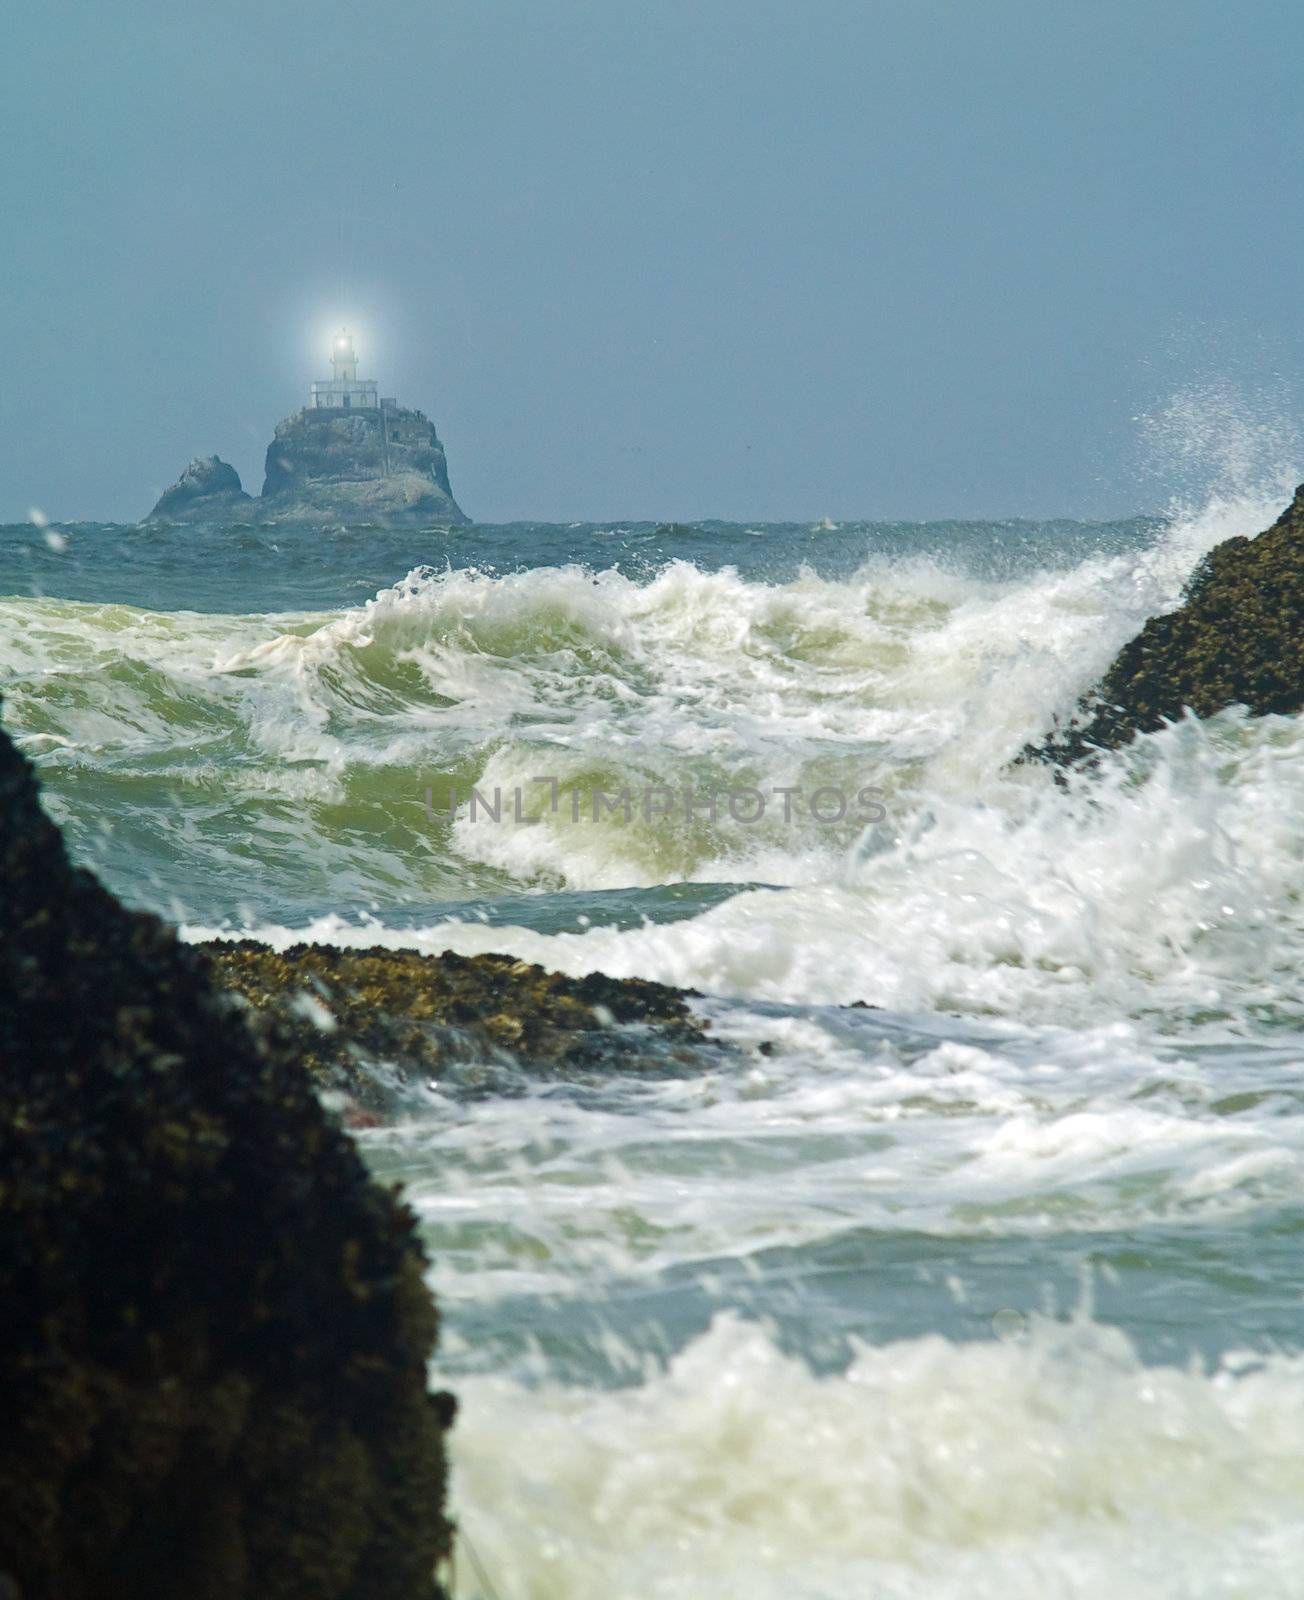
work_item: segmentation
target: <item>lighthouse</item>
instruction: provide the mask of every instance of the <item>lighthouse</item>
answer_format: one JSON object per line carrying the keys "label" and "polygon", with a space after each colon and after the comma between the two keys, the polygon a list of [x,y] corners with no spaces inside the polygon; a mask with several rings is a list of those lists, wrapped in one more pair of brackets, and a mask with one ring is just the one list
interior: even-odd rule
{"label": "lighthouse", "polygon": [[412,526],[465,525],[468,520],[452,497],[444,448],[430,419],[422,412],[399,405],[394,397],[379,397],[376,381],[358,378],[358,358],[350,331],[344,327],[328,341],[332,375],[311,384],[308,404],[279,421],[267,450],[262,494],[254,502],[243,492],[236,470],[213,457],[197,462],[162,496],[150,516],[156,522],[199,521],[217,514],[258,521]]}
{"label": "lighthouse", "polygon": [[346,329],[342,329],[332,343],[332,376],[330,380],[311,383],[309,409],[374,410],[379,406],[376,380],[359,380],[357,376],[357,360],[352,338]]}

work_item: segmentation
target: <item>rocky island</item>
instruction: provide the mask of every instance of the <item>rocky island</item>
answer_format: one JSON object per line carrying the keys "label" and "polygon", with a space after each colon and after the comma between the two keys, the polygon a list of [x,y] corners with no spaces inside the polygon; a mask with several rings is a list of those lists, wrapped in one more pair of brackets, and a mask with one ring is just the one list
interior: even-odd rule
{"label": "rocky island", "polygon": [[251,496],[244,491],[235,468],[215,456],[194,458],[178,480],[160,498],[147,520],[159,522],[225,520],[244,520],[254,503]]}
{"label": "rocky island", "polygon": [[433,423],[422,412],[399,406],[395,399],[378,397],[376,380],[358,380],[352,337],[343,332],[334,342],[332,379],[312,383],[308,405],[279,422],[266,454],[264,485],[257,500],[244,490],[236,469],[216,456],[195,458],[144,519],[147,523],[182,524],[220,520],[257,523],[312,522],[379,524],[466,525],[469,520],[451,495],[445,452]]}

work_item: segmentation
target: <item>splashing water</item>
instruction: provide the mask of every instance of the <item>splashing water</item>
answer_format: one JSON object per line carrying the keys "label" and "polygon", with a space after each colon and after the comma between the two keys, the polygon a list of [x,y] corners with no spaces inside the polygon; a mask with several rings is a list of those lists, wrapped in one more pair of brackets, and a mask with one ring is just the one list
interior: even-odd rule
{"label": "splashing water", "polygon": [[[1297,1355],[1304,1104],[1298,975],[1304,950],[1304,739],[1297,719],[1225,715],[1152,735],[1066,789],[1009,759],[1074,704],[1148,615],[1175,604],[1194,563],[1220,539],[1268,525],[1282,497],[1255,465],[1281,443],[1249,432],[1227,449],[1219,491],[1198,513],[1098,530],[1036,525],[750,530],[708,524],[660,541],[652,529],[469,531],[454,550],[355,534],[275,550],[246,531],[196,530],[170,545],[144,530],[132,592],[115,530],[67,529],[62,553],[15,529],[0,544],[0,668],[7,722],[33,758],[75,850],[127,898],[177,917],[191,936],[248,928],[266,940],[512,952],[558,970],[652,977],[698,989],[697,1010],[739,1050],[737,1065],[683,1080],[571,1085],[469,1100],[436,1083],[408,1118],[362,1136],[369,1162],[406,1188],[428,1241],[446,1325],[439,1377],[462,1395],[454,1489],[469,1538],[501,1597],[1290,1595],[1301,1585],[1304,1374]],[[797,789],[804,802],[762,816],[587,808],[590,795]],[[871,786],[883,798],[881,819],[821,821],[804,797]],[[468,815],[470,789],[527,796],[527,814]],[[484,1588],[463,1562],[461,1593]]]}

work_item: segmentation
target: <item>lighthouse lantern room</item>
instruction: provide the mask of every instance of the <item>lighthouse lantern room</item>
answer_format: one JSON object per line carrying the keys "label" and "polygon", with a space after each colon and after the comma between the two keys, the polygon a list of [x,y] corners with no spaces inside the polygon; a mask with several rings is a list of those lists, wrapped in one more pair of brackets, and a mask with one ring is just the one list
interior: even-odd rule
{"label": "lighthouse lantern room", "polygon": [[328,381],[315,382],[310,386],[310,409],[375,409],[378,405],[376,380],[358,380],[357,375],[357,362],[351,335],[343,328],[332,343],[332,378]]}

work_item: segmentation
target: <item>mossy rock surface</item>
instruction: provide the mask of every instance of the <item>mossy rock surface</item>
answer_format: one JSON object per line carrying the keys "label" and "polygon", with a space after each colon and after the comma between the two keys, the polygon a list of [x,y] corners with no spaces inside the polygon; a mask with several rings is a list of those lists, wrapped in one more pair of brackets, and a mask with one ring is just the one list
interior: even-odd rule
{"label": "mossy rock surface", "polygon": [[1237,536],[1219,545],[1206,557],[1189,582],[1183,604],[1171,613],[1153,618],[1122,650],[1096,689],[1082,700],[1076,717],[1041,743],[1024,748],[1023,757],[1068,765],[1127,743],[1139,733],[1154,731],[1188,711],[1205,718],[1231,705],[1244,705],[1253,715],[1292,714],[1304,709],[1304,489],[1301,485],[1288,508],[1271,528],[1255,537]]}
{"label": "mossy rock surface", "polygon": [[430,1600],[435,1563],[447,1553],[444,1439],[451,1402],[426,1390],[437,1323],[410,1214],[368,1175],[349,1138],[325,1112],[291,1041],[270,1026],[255,1034],[238,1006],[211,985],[206,962],[153,916],[126,911],[91,875],[70,865],[57,830],[41,810],[30,766],[0,730],[0,1575],[27,1600]]}
{"label": "mossy rock surface", "polygon": [[392,1067],[409,1083],[452,1078],[461,1089],[505,1086],[504,1075],[485,1069],[519,1069],[522,1083],[542,1077],[675,1072],[716,1064],[723,1053],[691,1013],[685,992],[655,982],[594,974],[574,979],[502,954],[432,956],[380,947],[356,950],[304,943],[280,952],[252,941],[212,941],[197,947],[209,962],[213,979],[292,1034],[302,1058],[326,1085],[347,1090],[362,1106],[386,1107],[391,1086],[373,1069]]}

